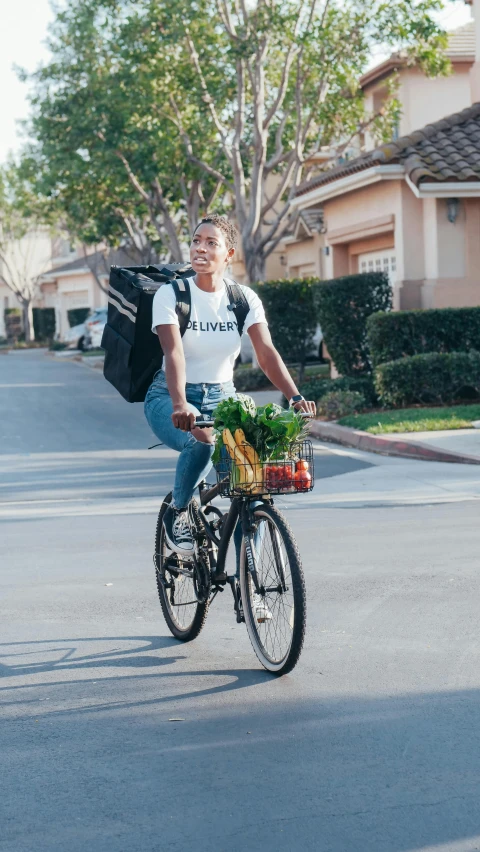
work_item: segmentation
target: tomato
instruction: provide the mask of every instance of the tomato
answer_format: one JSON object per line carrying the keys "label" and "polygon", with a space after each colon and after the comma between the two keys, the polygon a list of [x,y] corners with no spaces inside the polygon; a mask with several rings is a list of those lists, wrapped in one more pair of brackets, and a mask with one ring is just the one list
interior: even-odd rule
{"label": "tomato", "polygon": [[306,470],[297,470],[294,475],[295,487],[295,491],[308,491],[310,487],[311,479],[310,473]]}
{"label": "tomato", "polygon": [[296,471],[308,471],[309,467],[308,461],[301,459],[296,463]]}

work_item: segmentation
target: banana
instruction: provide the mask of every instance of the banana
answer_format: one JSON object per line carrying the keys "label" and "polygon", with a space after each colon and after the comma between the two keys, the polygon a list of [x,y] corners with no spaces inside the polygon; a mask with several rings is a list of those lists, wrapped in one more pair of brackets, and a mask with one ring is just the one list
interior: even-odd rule
{"label": "banana", "polygon": [[224,429],[222,435],[224,444],[230,456],[235,463],[238,473],[235,479],[239,485],[250,485],[254,480],[254,472],[248,460],[244,454],[241,447],[237,445],[231,432],[229,429]]}
{"label": "banana", "polygon": [[253,481],[256,487],[252,490],[258,492],[262,492],[263,478],[263,466],[257,453],[253,446],[247,442],[243,429],[237,429],[234,434],[235,441],[238,447],[240,447],[246,459],[250,463],[253,473]]}
{"label": "banana", "polygon": [[232,459],[235,460],[235,452],[236,444],[233,435],[229,429],[225,428],[222,434],[224,444]]}

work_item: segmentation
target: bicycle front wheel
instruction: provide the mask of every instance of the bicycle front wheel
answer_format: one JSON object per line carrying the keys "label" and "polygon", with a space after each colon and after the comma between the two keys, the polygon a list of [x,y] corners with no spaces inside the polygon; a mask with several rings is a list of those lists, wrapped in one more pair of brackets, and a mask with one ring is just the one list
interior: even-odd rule
{"label": "bicycle front wheel", "polygon": [[172,496],[168,495],[161,507],[158,518],[156,530],[154,564],[155,562],[157,588],[162,611],[166,622],[172,634],[181,641],[190,641],[196,638],[203,627],[208,611],[208,600],[200,603],[197,599],[194,573],[195,569],[194,562],[182,559],[179,555],[171,552],[166,542],[163,521],[163,517]]}
{"label": "bicycle front wheel", "polygon": [[265,504],[254,509],[253,515],[257,530],[252,542],[257,584],[255,584],[243,535],[240,563],[240,582],[242,602],[248,634],[257,657],[266,669],[277,675],[283,675],[292,670],[298,661],[303,646],[306,624],[306,597],[304,575],[296,542],[286,520],[273,506]]}

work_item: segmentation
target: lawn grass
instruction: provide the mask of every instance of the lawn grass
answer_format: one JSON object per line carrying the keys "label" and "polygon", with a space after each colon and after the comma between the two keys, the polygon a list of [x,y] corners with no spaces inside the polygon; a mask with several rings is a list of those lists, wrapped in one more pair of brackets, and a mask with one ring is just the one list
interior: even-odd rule
{"label": "lawn grass", "polygon": [[366,431],[372,434],[380,434],[442,430],[452,430],[472,427],[472,421],[480,420],[480,404],[475,404],[436,408],[415,408],[384,411],[375,411],[363,414],[351,415],[339,419],[338,424]]}

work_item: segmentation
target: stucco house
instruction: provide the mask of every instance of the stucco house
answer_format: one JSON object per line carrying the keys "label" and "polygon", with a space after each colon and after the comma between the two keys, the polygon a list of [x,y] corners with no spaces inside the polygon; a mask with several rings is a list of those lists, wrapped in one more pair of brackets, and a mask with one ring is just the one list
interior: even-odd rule
{"label": "stucco house", "polygon": [[[91,310],[95,308],[107,305],[107,295],[97,281],[97,277],[105,288],[108,286],[108,271],[103,263],[100,267],[100,262],[103,258],[103,253],[96,252],[88,256],[77,256],[73,251],[73,259],[55,264],[41,276],[39,296],[36,303],[37,307],[54,308],[56,317],[56,337],[62,339],[65,333],[69,328],[68,311],[77,308],[87,308]],[[98,276],[94,275],[93,268]]]}
{"label": "stucco house", "polygon": [[324,278],[373,269],[386,271],[392,281],[395,309],[480,305],[480,106],[480,31],[472,22],[451,35],[449,48],[453,69],[452,77],[427,80],[417,69],[402,65],[402,58],[395,57],[362,78],[367,98],[384,97],[385,78],[396,68],[400,78],[400,93],[404,100],[404,115],[400,124],[398,138],[321,173],[298,188],[294,204],[303,220],[314,212],[319,217],[322,210],[322,235],[307,238],[295,237],[286,245],[289,272],[315,267]]}

